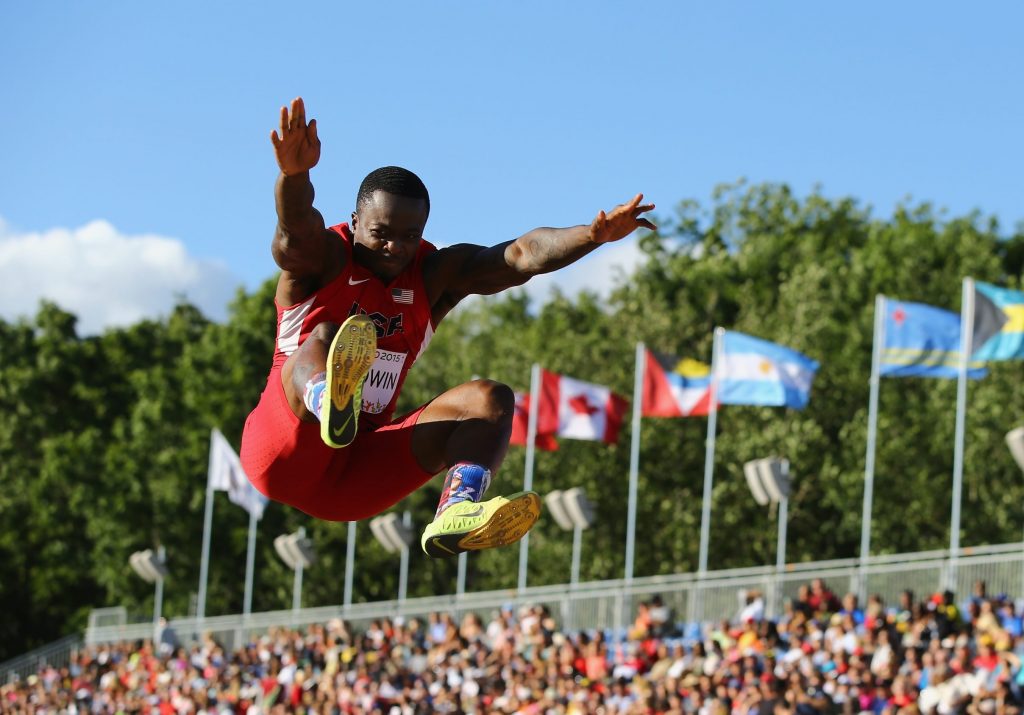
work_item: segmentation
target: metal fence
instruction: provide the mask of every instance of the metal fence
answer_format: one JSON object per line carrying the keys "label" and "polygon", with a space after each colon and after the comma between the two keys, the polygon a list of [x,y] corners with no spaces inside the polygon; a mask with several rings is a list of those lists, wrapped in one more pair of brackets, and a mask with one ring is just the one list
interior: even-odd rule
{"label": "metal fence", "polygon": [[[349,607],[335,606],[208,617],[200,621],[193,617],[171,619],[160,637],[187,645],[206,632],[228,649],[234,649],[254,636],[275,627],[302,627],[340,617],[358,629],[381,617],[424,617],[434,612],[448,612],[457,616],[474,611],[485,618],[503,606],[545,605],[566,631],[608,629],[614,637],[621,637],[640,603],[659,595],[684,632],[688,624],[734,618],[740,609],[744,593],[755,590],[766,595],[769,615],[778,615],[784,598],[795,597],[798,587],[814,578],[824,578],[835,593],[879,594],[886,602],[895,602],[901,590],[909,588],[922,595],[954,586],[955,593],[966,594],[976,580],[985,580],[990,593],[1006,593],[1024,596],[1024,543],[963,548],[954,562],[945,550],[873,557],[862,563],[856,559],[787,564],[780,574],[773,566],[713,571],[700,578],[693,573],[582,583],[574,587],[565,584],[462,594],[356,604]],[[72,651],[83,644],[92,645],[152,638],[155,632],[151,620],[130,623],[122,608],[96,610],[83,639],[74,636],[0,665],[0,673],[22,678],[45,662],[57,666],[67,663]]]}

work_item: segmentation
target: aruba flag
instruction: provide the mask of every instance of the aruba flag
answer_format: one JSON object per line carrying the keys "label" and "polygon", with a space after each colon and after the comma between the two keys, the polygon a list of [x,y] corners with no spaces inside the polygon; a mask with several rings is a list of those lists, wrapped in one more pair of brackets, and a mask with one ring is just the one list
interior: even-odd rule
{"label": "aruba flag", "polygon": [[[892,300],[885,298],[884,334],[879,371],[880,376],[901,377],[915,376],[954,379],[958,377],[961,333],[961,317],[955,313],[926,304]],[[968,367],[968,377],[974,379],[984,377],[987,372],[979,363],[973,362]]]}

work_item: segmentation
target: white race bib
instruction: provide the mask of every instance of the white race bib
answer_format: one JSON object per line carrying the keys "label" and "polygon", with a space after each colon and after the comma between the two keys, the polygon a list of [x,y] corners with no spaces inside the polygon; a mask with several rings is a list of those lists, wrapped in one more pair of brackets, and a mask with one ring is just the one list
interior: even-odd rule
{"label": "white race bib", "polygon": [[401,374],[407,355],[406,353],[377,349],[375,360],[371,367],[363,386],[362,399],[362,411],[371,414],[381,414],[391,402],[395,394]]}

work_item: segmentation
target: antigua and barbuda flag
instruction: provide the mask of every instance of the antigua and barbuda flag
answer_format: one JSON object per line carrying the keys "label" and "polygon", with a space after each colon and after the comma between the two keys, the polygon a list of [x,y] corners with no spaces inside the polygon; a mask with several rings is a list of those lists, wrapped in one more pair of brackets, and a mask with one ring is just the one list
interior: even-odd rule
{"label": "antigua and barbuda flag", "polygon": [[608,387],[586,382],[541,369],[541,394],[538,412],[538,433],[573,439],[600,441],[610,444],[616,443],[621,425],[629,405],[628,400],[616,394]]}
{"label": "antigua and barbuda flag", "polygon": [[807,405],[814,376],[819,367],[818,362],[793,349],[735,331],[725,330],[722,338],[721,351],[721,365],[716,365],[719,404],[779,406],[785,406],[801,409]]}
{"label": "antigua and barbuda flag", "polygon": [[710,368],[707,364],[691,359],[682,359],[645,348],[645,359],[643,377],[641,415],[649,417],[682,417],[707,415],[709,410],[711,381]]}

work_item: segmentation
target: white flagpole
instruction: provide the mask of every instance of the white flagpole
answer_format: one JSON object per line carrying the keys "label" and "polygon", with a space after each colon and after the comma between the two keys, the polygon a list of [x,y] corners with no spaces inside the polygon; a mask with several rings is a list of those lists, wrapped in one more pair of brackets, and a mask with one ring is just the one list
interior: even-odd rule
{"label": "white flagpole", "polygon": [[625,567],[624,578],[627,583],[633,580],[634,565],[635,537],[640,439],[641,428],[642,394],[644,371],[645,345],[639,341],[636,346],[631,445],[628,495]]}
{"label": "white flagpole", "polygon": [[715,434],[717,422],[718,402],[718,390],[721,344],[725,330],[719,327],[714,332],[711,370],[710,399],[706,444],[706,449],[700,537],[698,576],[702,577],[706,574],[709,542],[715,447]]}
{"label": "white flagpole", "polygon": [[947,578],[947,588],[955,591],[957,564],[960,547],[960,525],[963,470],[968,366],[972,344],[974,316],[974,282],[972,278],[965,277],[962,286],[961,335],[958,370],[956,420],[955,427],[955,440],[952,505],[950,535],[950,566]]}
{"label": "white flagpole", "polygon": [[257,521],[256,517],[255,510],[250,510],[249,528],[247,549],[246,568],[246,575],[243,608],[243,616],[248,616],[251,612],[254,569],[254,559]]}
{"label": "white flagpole", "polygon": [[863,501],[861,539],[860,543],[858,596],[861,603],[866,602],[866,574],[867,560],[870,555],[870,545],[876,449],[877,419],[880,379],[880,365],[881,351],[885,341],[885,332],[886,296],[877,294],[875,304],[871,375],[869,382],[870,387],[864,494]]}
{"label": "white flagpole", "polygon": [[205,609],[209,560],[209,553],[212,522],[213,500],[213,491],[211,479],[214,455],[213,450],[213,443],[215,428],[211,432],[207,482],[206,497],[199,586],[197,605],[197,632],[202,630],[202,622],[205,616]]}
{"label": "white flagpole", "polygon": [[[528,421],[524,482],[524,491],[532,490],[535,452],[535,446],[541,387],[541,366],[536,362],[531,369],[531,383],[530,392],[531,398]],[[527,579],[529,531],[520,540],[520,550],[517,589],[522,592],[526,587]]]}

